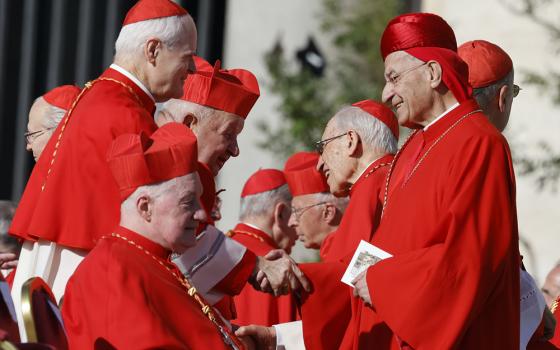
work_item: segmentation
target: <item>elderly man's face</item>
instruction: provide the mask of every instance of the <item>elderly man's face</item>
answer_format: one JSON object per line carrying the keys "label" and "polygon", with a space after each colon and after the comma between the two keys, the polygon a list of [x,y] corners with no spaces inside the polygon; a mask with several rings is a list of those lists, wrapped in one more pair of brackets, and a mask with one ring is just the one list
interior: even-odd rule
{"label": "elderly man's face", "polygon": [[303,243],[306,248],[313,249],[319,249],[325,237],[322,233],[321,224],[323,217],[322,215],[323,205],[318,203],[316,194],[308,194],[293,197],[292,202],[292,211],[289,223],[289,225],[295,229],[299,240]]}
{"label": "elderly man's face", "polygon": [[216,111],[216,113],[208,119],[192,125],[192,129],[198,140],[198,160],[208,165],[215,177],[230,157],[237,157],[239,154],[239,147],[237,142],[237,138],[244,126],[244,119],[233,114],[221,111]]}
{"label": "elderly man's face", "polygon": [[344,135],[340,137],[336,137],[348,131],[346,130],[341,130],[335,126],[336,123],[331,119],[327,125],[323,134],[322,140],[334,138],[323,146],[323,151],[319,159],[317,166],[317,170],[322,172],[326,177],[330,192],[338,197],[342,197],[348,195],[349,184],[349,180],[352,175],[352,167],[348,160],[349,156],[348,151],[348,135]]}
{"label": "elderly man's face", "polygon": [[27,138],[26,143],[26,147],[27,151],[31,151],[36,162],[37,161],[50,138],[52,134],[52,130],[45,129],[44,124],[44,118],[48,118],[47,114],[50,106],[44,99],[40,98],[32,106],[29,113],[29,118],[27,128],[27,133],[30,134]]}
{"label": "elderly man's face", "polygon": [[157,102],[162,102],[172,98],[180,98],[183,93],[183,84],[189,73],[195,71],[195,67],[193,57],[196,51],[197,43],[197,32],[193,21],[189,15],[188,29],[183,38],[172,48],[167,47],[163,42],[157,58],[156,72],[154,75],[154,82],[150,87],[153,95]]}
{"label": "elderly man's face", "polygon": [[560,297],[560,267],[556,267],[551,270],[547,276],[542,288],[543,293],[547,304],[549,308],[559,295]]}
{"label": "elderly man's face", "polygon": [[385,77],[387,81],[382,94],[382,99],[384,103],[394,110],[400,125],[411,128],[418,128],[426,117],[425,112],[431,108],[433,103],[431,96],[433,92],[425,71],[427,66],[421,61],[403,51],[398,51],[392,53],[385,58]]}
{"label": "elderly man's face", "polygon": [[152,215],[152,225],[156,228],[159,240],[157,241],[164,242],[165,247],[177,253],[182,253],[188,248],[194,246],[196,242],[195,234],[199,221],[206,220],[206,215],[200,204],[199,198],[202,193],[202,186],[197,172],[190,174],[177,178],[175,184],[170,190],[153,200]]}
{"label": "elderly man's face", "polygon": [[280,249],[284,250],[289,254],[297,239],[297,235],[295,229],[289,225],[289,222],[291,214],[291,210],[290,203],[286,203],[282,208],[279,220],[275,222],[272,228],[272,237]]}

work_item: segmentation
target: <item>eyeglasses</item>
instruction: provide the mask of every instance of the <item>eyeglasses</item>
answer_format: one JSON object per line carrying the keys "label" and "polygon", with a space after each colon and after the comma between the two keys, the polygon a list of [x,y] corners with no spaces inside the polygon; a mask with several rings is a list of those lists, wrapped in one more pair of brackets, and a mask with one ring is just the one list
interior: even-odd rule
{"label": "eyeglasses", "polygon": [[333,137],[332,137],[319,141],[315,142],[315,147],[320,156],[323,152],[326,145],[330,142],[336,139],[346,135],[349,133],[347,132],[344,133]]}
{"label": "eyeglasses", "polygon": [[513,84],[513,96],[514,98],[518,96],[519,92],[523,89],[521,87],[516,84]]}
{"label": "eyeglasses", "polygon": [[53,129],[55,128],[46,128],[48,129],[44,129],[33,132],[26,132],[24,135],[27,144],[31,144],[36,138],[44,133]]}
{"label": "eyeglasses", "polygon": [[398,82],[402,77],[408,73],[421,67],[427,64],[429,62],[425,62],[420,65],[407,69],[399,73],[392,74],[391,76],[386,77],[386,82],[394,85],[398,83]]}
{"label": "eyeglasses", "polygon": [[299,221],[303,213],[309,209],[316,206],[322,205],[328,203],[323,201],[324,202],[321,202],[307,206],[306,206],[299,208],[291,207],[292,214],[294,214],[297,222],[298,221]]}

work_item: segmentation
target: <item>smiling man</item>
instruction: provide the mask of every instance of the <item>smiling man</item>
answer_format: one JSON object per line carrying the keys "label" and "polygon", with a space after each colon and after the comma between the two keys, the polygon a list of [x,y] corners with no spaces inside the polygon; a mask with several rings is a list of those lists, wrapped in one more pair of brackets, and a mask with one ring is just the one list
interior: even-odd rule
{"label": "smiling man", "polygon": [[206,215],[199,202],[202,187],[197,171],[197,141],[192,131],[179,123],[170,123],[157,130],[148,141],[144,134],[125,134],[116,139],[109,150],[108,162],[119,188],[122,202],[120,225],[100,238],[99,242],[78,268],[68,283],[63,304],[63,316],[70,349],[107,348],[123,349],[138,348],[190,348],[230,349],[230,342],[240,343],[219,316],[195,290],[169,259],[171,252],[181,253],[196,243],[195,233],[199,220],[204,220]]}
{"label": "smiling man", "polygon": [[[467,66],[458,56],[455,36],[450,26],[439,16],[426,13],[400,15],[389,22],[381,38],[381,52],[384,59],[386,84],[383,93],[383,101],[394,108],[400,124],[416,130],[396,155],[385,189],[381,222],[372,240],[373,244],[394,255],[373,265],[355,281],[355,292],[365,303],[353,313],[369,318],[369,323],[360,322],[352,331],[340,349],[392,348],[433,349],[519,349],[519,259],[514,177],[508,144],[471,97]],[[379,334],[382,330],[393,334],[391,341],[380,345]]]}
{"label": "smiling man", "polygon": [[[87,84],[71,113],[67,114],[49,141],[34,169],[18,207],[9,232],[25,240],[21,253],[12,291],[17,310],[19,311],[20,287],[30,276],[41,276],[51,287],[57,299],[61,298],[67,280],[82,259],[101,236],[113,228],[119,221],[119,202],[118,190],[105,161],[105,154],[112,141],[121,134],[144,132],[149,135],[157,129],[153,119],[155,103],[181,96],[183,83],[188,72],[194,69],[192,57],[196,49],[196,28],[191,16],[180,6],[169,0],[141,0],[129,10],[117,39],[114,63],[97,79]],[[22,340],[26,339],[22,326]],[[19,324],[23,325],[20,314]]]}

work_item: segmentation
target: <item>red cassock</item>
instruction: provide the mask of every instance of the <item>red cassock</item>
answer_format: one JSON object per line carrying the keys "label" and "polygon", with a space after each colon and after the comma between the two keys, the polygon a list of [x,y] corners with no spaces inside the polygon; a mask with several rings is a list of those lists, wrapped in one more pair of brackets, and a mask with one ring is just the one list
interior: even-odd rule
{"label": "red cassock", "polygon": [[389,348],[389,345],[379,343],[377,334],[390,329],[395,335],[392,346],[396,343],[418,349],[519,349],[519,261],[514,176],[508,145],[503,136],[491,125],[473,100],[467,100],[424,131],[418,132],[402,149],[397,157],[390,183],[388,201],[379,227],[371,243],[394,255],[367,269],[367,282],[374,309],[361,306],[361,316],[353,328],[354,336],[344,340],[343,348]]}
{"label": "red cassock", "polygon": [[[275,297],[267,293],[263,293],[255,290],[250,284],[246,284],[241,293],[234,298],[237,317],[233,322],[238,325],[244,325],[255,324],[269,326],[276,324],[294,321],[298,319],[295,299],[290,295]],[[233,239],[242,244],[258,256],[263,256],[272,250],[279,249],[270,236],[264,232],[260,230],[242,223],[239,223],[233,230],[228,233]]]}
{"label": "red cassock", "polygon": [[[106,158],[107,151],[113,139],[122,134],[146,132],[150,136],[157,128],[152,116],[155,109],[154,101],[139,87],[119,72],[109,68],[102,75],[90,88],[86,88],[66,124],[64,118],[50,140],[34,168],[18,207],[10,230],[12,234],[27,240],[47,240],[69,247],[90,250],[100,236],[111,230],[118,224],[120,203],[119,191],[107,165]],[[54,146],[59,142],[58,150]]]}
{"label": "red cassock", "polygon": [[350,201],[337,231],[329,235],[329,246],[321,248],[322,263],[300,265],[303,271],[313,284],[313,292],[304,296],[301,311],[305,344],[307,349],[339,349],[341,341],[347,329],[351,316],[351,288],[340,281],[353,254],[361,240],[370,241],[378,225],[382,207],[381,196],[385,187],[385,180],[393,155],[386,155],[370,165],[352,187],[350,193]]}
{"label": "red cassock", "polygon": [[187,293],[187,289],[180,281],[178,276],[182,276],[177,267],[168,260],[170,252],[159,245],[132,231],[119,227],[115,232],[123,238],[109,236],[100,240],[98,245],[87,256],[70,279],[66,289],[62,310],[63,318],[71,349],[89,349],[94,348],[139,349],[228,349],[216,325],[203,313],[201,305]]}

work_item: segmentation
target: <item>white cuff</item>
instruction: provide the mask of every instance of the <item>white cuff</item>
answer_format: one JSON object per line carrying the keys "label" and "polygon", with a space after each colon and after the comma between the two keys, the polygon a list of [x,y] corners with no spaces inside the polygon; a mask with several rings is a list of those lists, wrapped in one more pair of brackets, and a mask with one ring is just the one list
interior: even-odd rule
{"label": "white cuff", "polygon": [[226,277],[241,260],[246,250],[244,246],[226,236],[214,226],[209,225],[197,238],[197,242],[195,246],[190,248],[181,255],[173,260],[178,267],[193,284],[196,288],[198,292],[202,294],[206,297],[207,293]]}
{"label": "white cuff", "polygon": [[293,321],[295,322],[283,323],[272,326],[275,328],[276,334],[276,350],[305,350],[303,334],[302,321]]}
{"label": "white cuff", "polygon": [[543,296],[531,275],[525,271],[520,270],[520,349],[525,349],[529,341],[540,324],[543,316],[543,313],[546,303]]}

